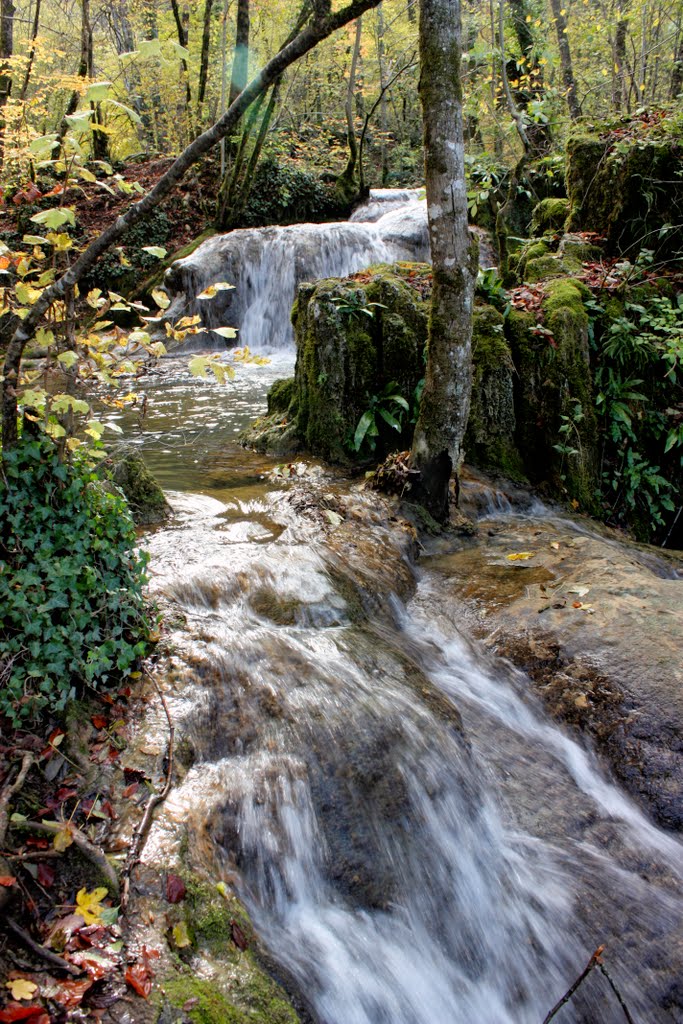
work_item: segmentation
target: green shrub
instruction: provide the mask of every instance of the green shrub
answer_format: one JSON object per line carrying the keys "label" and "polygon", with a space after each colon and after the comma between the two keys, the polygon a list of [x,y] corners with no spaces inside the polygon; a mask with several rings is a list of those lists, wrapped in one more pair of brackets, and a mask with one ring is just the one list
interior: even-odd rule
{"label": "green shrub", "polygon": [[5,452],[0,489],[0,713],[16,725],[42,711],[60,712],[84,684],[96,688],[113,683],[132,668],[145,652],[149,629],[142,592],[147,557],[135,551],[136,538],[130,514],[123,498],[106,490],[85,458],[76,453],[70,463],[61,461],[55,444],[48,437],[24,435],[15,449]]}

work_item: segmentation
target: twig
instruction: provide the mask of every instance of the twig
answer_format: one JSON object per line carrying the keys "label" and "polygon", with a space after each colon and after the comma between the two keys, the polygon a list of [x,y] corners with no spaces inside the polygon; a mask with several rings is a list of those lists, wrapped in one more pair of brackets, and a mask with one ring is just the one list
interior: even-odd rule
{"label": "twig", "polygon": [[167,764],[165,784],[161,792],[152,794],[147,802],[144,813],[139,825],[134,834],[128,855],[121,874],[122,886],[120,905],[122,914],[125,914],[130,895],[130,877],[133,870],[139,861],[151,826],[154,811],[159,804],[164,801],[170,790],[173,772],[174,744],[175,729],[171,717],[166,700],[154,676],[146,671],[147,676],[151,679],[163,706],[169,728],[169,738]]}
{"label": "twig", "polygon": [[51,822],[13,822],[12,827],[47,833],[54,835],[61,832],[68,831],[74,844],[84,856],[100,870],[111,888],[112,895],[117,895],[119,891],[119,881],[114,869],[101,849],[93,844],[78,828],[71,823]]}
{"label": "twig", "polygon": [[634,1018],[632,1017],[624,1000],[620,992],[617,988],[615,984],[603,963],[599,962],[599,969],[608,982],[618,1001],[623,1011],[626,1021],[630,1024],[635,1024]]}
{"label": "twig", "polygon": [[548,1024],[556,1015],[559,1011],[573,996],[579,987],[594,968],[601,964],[600,957],[606,947],[601,944],[593,954],[582,972],[563,996],[549,1012],[544,1019],[543,1024]]}
{"label": "twig", "polygon": [[0,849],[4,847],[8,824],[8,818],[9,804],[12,797],[20,790],[23,785],[29,770],[34,762],[34,755],[28,751],[23,757],[21,768],[13,784],[4,788],[0,795]]}
{"label": "twig", "polygon": [[5,920],[8,926],[24,944],[28,948],[36,955],[51,964],[53,968],[64,970],[70,974],[78,976],[82,973],[80,969],[64,960],[37,942],[15,921],[11,917],[6,917]]}

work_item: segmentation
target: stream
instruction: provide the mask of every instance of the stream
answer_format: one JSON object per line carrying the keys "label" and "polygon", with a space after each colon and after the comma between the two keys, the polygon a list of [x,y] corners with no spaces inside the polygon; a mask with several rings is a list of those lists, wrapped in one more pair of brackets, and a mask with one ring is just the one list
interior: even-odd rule
{"label": "stream", "polygon": [[[656,826],[606,775],[593,756],[544,713],[525,677],[467,635],[462,610],[435,548],[412,566],[405,535],[376,498],[329,468],[305,461],[285,469],[239,446],[236,434],[263,409],[271,381],[292,373],[293,355],[283,348],[266,367],[242,365],[227,388],[191,378],[186,356],[165,360],[147,383],[150,411],[143,425],[129,412],[122,417],[128,439],[139,446],[175,510],[169,525],[144,535],[151,558],[151,590],[177,611],[166,691],[182,741],[186,772],[170,795],[148,841],[146,857],[172,863],[183,830],[189,835],[192,863],[236,889],[274,961],[303,995],[318,1024],[539,1024],[603,942],[609,973],[637,1024],[683,1021],[683,860],[680,842]],[[627,1019],[605,976],[595,970],[556,1018],[559,1023],[616,1024]],[[528,514],[491,499],[480,523]]]}

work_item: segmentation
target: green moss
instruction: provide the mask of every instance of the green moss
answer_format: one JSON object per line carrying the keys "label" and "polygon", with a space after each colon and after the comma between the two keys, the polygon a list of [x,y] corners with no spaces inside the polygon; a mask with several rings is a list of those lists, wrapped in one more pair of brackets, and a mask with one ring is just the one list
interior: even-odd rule
{"label": "green moss", "polygon": [[582,269],[579,261],[570,257],[548,254],[536,258],[527,260],[524,272],[524,280],[529,283],[534,283],[555,277],[564,277],[579,273]]}
{"label": "green moss", "polygon": [[583,263],[600,259],[602,255],[602,251],[599,246],[586,242],[579,237],[567,235],[561,240],[560,252],[563,256]]}
{"label": "green moss", "polygon": [[467,461],[482,468],[519,480],[525,477],[522,461],[514,439],[516,424],[514,404],[513,364],[509,346],[504,335],[504,317],[490,305],[475,308],[472,340],[473,374],[472,398],[465,445]]}
{"label": "green moss", "polygon": [[534,208],[531,223],[531,234],[536,235],[541,235],[547,232],[558,232],[563,230],[565,222],[570,211],[569,200],[564,198],[548,198],[543,200]]}
{"label": "green moss", "polygon": [[291,378],[275,380],[268,393],[267,400],[267,404],[268,414],[280,412],[288,412],[296,393],[295,384],[295,378]]}
{"label": "green moss", "polygon": [[[666,252],[668,257],[683,248],[683,185],[681,151],[675,137],[656,138],[641,131],[642,123],[635,121],[631,136],[625,135],[622,124],[619,137],[607,131],[601,135],[580,133],[570,136],[567,145],[567,186],[571,204],[571,212],[567,229],[594,231],[604,236],[608,252],[634,257],[642,246]],[[675,226],[660,237],[660,229],[665,225]]]}
{"label": "green moss", "polygon": [[248,1024],[256,1019],[247,1012],[236,1008],[218,989],[215,982],[186,975],[179,975],[164,982],[163,987],[167,1002],[174,1008],[183,1009],[192,1024]]}
{"label": "green moss", "polygon": [[546,289],[546,297],[544,301],[544,310],[549,314],[562,307],[569,307],[587,324],[587,313],[584,307],[584,300],[591,299],[591,293],[588,287],[581,281],[577,279],[555,280],[548,282]]}
{"label": "green moss", "polygon": [[138,525],[153,525],[165,521],[170,513],[170,508],[160,487],[152,475],[141,457],[129,452],[116,462],[111,469],[113,481],[122,491],[130,507],[134,522]]}

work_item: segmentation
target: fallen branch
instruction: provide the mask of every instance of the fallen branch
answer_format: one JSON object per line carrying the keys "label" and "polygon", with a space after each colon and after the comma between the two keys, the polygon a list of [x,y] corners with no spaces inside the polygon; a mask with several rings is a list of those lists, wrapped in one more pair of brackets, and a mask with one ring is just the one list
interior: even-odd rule
{"label": "fallen branch", "polygon": [[636,1024],[620,992],[607,970],[606,966],[601,962],[599,962],[598,967],[602,974],[603,974],[615,995],[621,1007],[628,1024]]}
{"label": "fallen branch", "polygon": [[12,822],[13,827],[55,835],[62,832],[68,831],[74,844],[83,855],[87,859],[96,866],[110,886],[110,895],[119,895],[119,881],[115,871],[102,850],[96,846],[73,824],[65,822],[28,822]]}
{"label": "fallen branch", "polygon": [[49,963],[53,968],[65,971],[72,975],[78,976],[82,973],[81,969],[65,961],[60,957],[36,941],[15,921],[11,917],[6,917],[5,920],[7,925],[17,936],[26,947],[32,951],[35,955]]}
{"label": "fallen branch", "polygon": [[593,954],[582,972],[563,996],[549,1012],[544,1019],[543,1024],[548,1024],[556,1016],[559,1011],[573,996],[583,982],[595,967],[601,964],[600,958],[605,949],[605,945],[600,945]]}
{"label": "fallen branch", "polygon": [[171,787],[173,769],[175,728],[173,724],[166,700],[154,676],[146,671],[147,676],[151,679],[163,706],[169,728],[168,752],[165,785],[159,793],[153,793],[147,802],[143,816],[138,827],[135,831],[127,858],[121,874],[122,887],[120,905],[121,913],[125,914],[130,895],[130,878],[133,870],[139,861],[151,826],[154,811],[159,804],[164,801]]}
{"label": "fallen branch", "polygon": [[9,818],[9,805],[12,798],[21,788],[24,783],[29,770],[34,762],[34,755],[29,752],[24,754],[21,767],[14,783],[5,787],[0,794],[0,849],[4,848]]}

